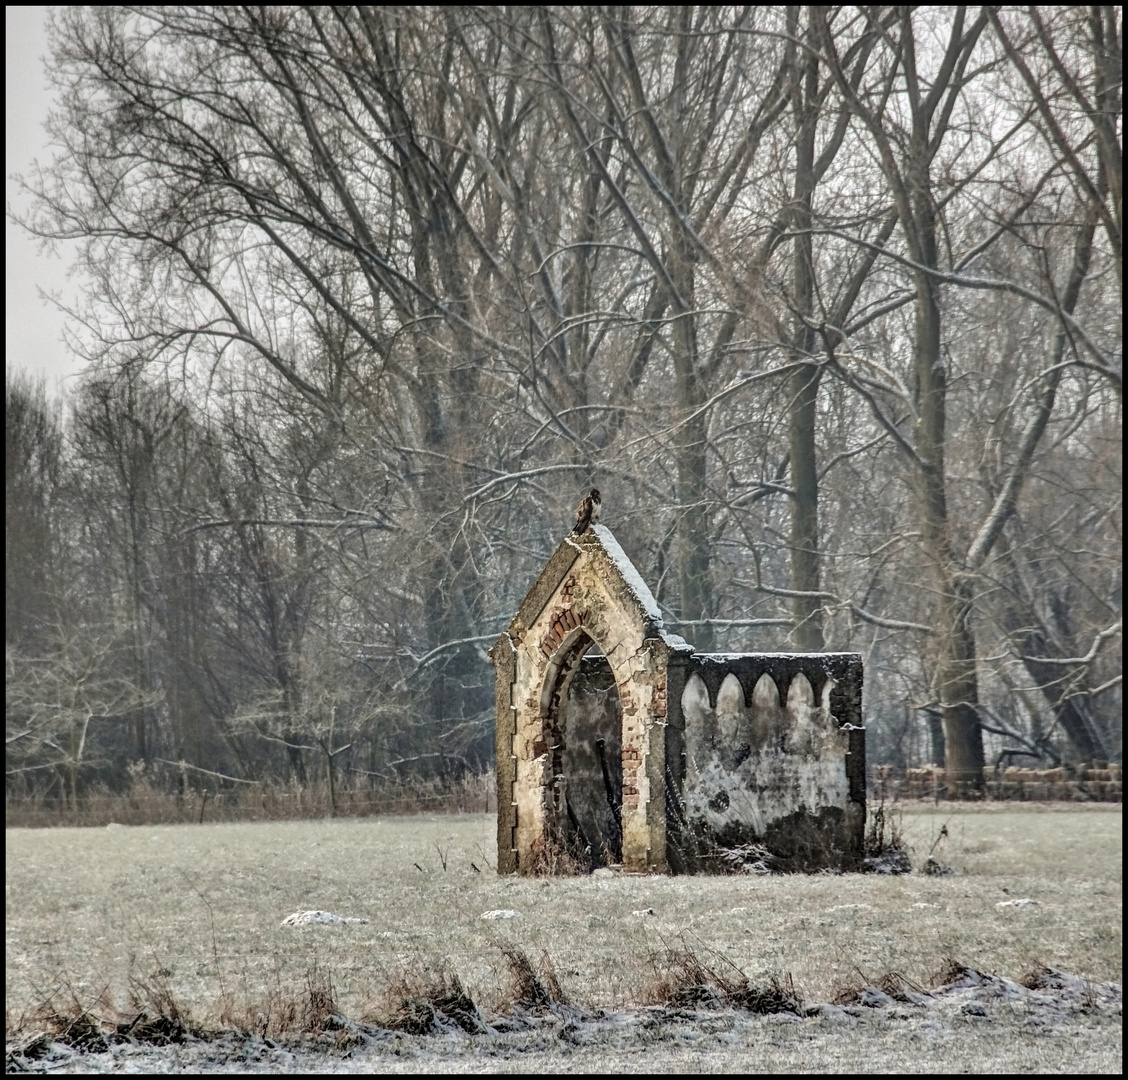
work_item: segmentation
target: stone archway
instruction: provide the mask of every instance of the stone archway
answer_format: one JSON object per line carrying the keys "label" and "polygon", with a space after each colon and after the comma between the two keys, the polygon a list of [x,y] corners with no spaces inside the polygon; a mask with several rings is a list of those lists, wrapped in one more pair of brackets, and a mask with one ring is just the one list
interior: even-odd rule
{"label": "stone archway", "polygon": [[622,860],[623,746],[622,707],[616,675],[592,631],[581,623],[567,629],[544,666],[538,704],[538,730],[531,731],[533,760],[518,793],[517,848],[527,850],[533,858],[527,872],[589,871],[603,865],[619,864]]}
{"label": "stone archway", "polygon": [[[608,530],[596,525],[578,540],[567,538],[552,556],[510,625],[491,651],[497,674],[498,847],[501,872],[538,873],[550,868],[568,848],[569,832],[586,835],[589,864],[604,860],[603,846],[630,871],[666,870],[666,673],[671,654],[690,647],[663,629],[656,603]],[[568,694],[592,641],[603,651],[603,665],[592,660],[590,676],[613,681],[619,699],[618,748],[604,731],[583,730],[586,718]],[[597,782],[616,819],[614,830],[604,826],[596,837],[592,812],[599,802],[591,793]],[[568,769],[587,786],[587,797],[577,802],[569,819]],[[594,764],[602,740],[603,762],[597,775]],[[586,803],[589,825],[585,829],[579,803]],[[574,730],[567,734],[562,726],[571,718]],[[585,764],[580,748],[591,746]]]}
{"label": "stone archway", "polygon": [[561,668],[551,702],[555,742],[553,748],[553,809],[557,833],[570,859],[580,869],[589,870],[622,862],[623,739],[620,695],[614,673],[598,645],[585,633],[581,633],[568,658],[567,669]]}

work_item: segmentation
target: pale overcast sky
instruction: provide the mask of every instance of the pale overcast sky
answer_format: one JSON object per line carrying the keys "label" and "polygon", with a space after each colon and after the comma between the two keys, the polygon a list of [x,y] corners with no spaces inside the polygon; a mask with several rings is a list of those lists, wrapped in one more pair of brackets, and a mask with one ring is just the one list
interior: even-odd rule
{"label": "pale overcast sky", "polygon": [[[38,243],[12,221],[6,219],[6,365],[46,376],[48,391],[55,392],[63,378],[76,372],[78,365],[63,343],[64,317],[39,297],[37,289],[73,297],[74,287],[66,276],[67,264],[64,258],[38,254]],[[43,59],[47,52],[45,28],[47,8],[6,6],[6,202],[9,212],[26,208],[26,202],[9,176],[14,173],[27,173],[34,158],[46,162],[51,158],[43,125],[52,102],[44,74]]]}

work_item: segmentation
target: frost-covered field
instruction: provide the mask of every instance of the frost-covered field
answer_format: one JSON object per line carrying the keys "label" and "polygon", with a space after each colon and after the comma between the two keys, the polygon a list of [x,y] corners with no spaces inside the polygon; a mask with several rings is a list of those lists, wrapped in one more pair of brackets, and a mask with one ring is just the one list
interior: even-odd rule
{"label": "frost-covered field", "polygon": [[[989,1007],[984,1017],[961,1009],[873,1010],[792,1020],[768,1017],[623,1012],[646,996],[666,948],[687,946],[719,963],[722,955],[755,982],[790,974],[805,1001],[829,1001],[845,985],[871,982],[890,970],[923,987],[946,958],[1014,979],[1041,964],[1101,983],[1122,980],[1121,808],[1002,807],[907,809],[903,829],[919,866],[945,822],[949,832],[932,854],[956,871],[948,877],[852,875],[711,878],[593,877],[546,880],[500,878],[492,872],[492,816],[7,831],[7,1018],[9,1030],[48,995],[67,984],[84,1004],[104,992],[124,1006],[132,979],[162,983],[197,1020],[216,1022],[223,1003],[233,1010],[306,992],[310,971],[329,972],[341,1014],[361,1017],[403,970],[453,970],[483,1010],[501,1006],[509,982],[501,945],[516,945],[535,959],[546,949],[569,1001],[621,1017],[596,1024],[558,1014],[520,1031],[488,1036],[393,1036],[354,1053],[351,1068],[371,1056],[371,1068],[624,1068],[936,1068],[938,1051],[952,1068],[1118,1069],[1121,1055],[1119,1006],[1077,1006],[1037,1018],[1034,1001]],[[116,1068],[248,1068],[246,1043],[231,1050],[115,1048]],[[262,1045],[261,1066],[281,1071],[325,1067],[288,1049]],[[294,912],[315,909],[366,922],[281,925]],[[482,919],[490,911],[518,912],[513,918]]]}

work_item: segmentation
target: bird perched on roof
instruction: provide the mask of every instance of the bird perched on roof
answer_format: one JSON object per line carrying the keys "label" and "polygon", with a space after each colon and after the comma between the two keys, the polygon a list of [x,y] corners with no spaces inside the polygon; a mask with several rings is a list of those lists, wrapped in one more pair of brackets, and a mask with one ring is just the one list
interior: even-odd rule
{"label": "bird perched on roof", "polygon": [[595,523],[599,516],[601,504],[601,497],[598,489],[594,488],[581,500],[576,510],[576,521],[572,531],[572,535],[578,536],[583,534],[589,526]]}

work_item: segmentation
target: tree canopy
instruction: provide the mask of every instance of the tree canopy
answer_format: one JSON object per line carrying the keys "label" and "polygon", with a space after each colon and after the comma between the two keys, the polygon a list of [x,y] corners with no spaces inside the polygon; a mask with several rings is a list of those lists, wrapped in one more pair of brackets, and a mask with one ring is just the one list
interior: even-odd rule
{"label": "tree canopy", "polygon": [[[861,651],[866,662],[870,757],[895,764],[945,763],[951,790],[980,788],[984,767],[1014,757],[1093,760],[1120,756],[1121,34],[1120,8],[685,7],[58,8],[51,20],[54,158],[24,182],[36,199],[25,226],[46,240],[75,240],[87,291],[72,321],[72,346],[88,363],[62,419],[26,379],[7,377],[9,782],[71,784],[125,758],[183,760],[250,779],[341,767],[353,783],[405,769],[466,770],[490,764],[493,702],[483,648],[502,629],[590,485],[603,490],[604,517],[649,581],[670,626],[704,649]],[[112,749],[103,760],[87,752],[92,723]]]}

